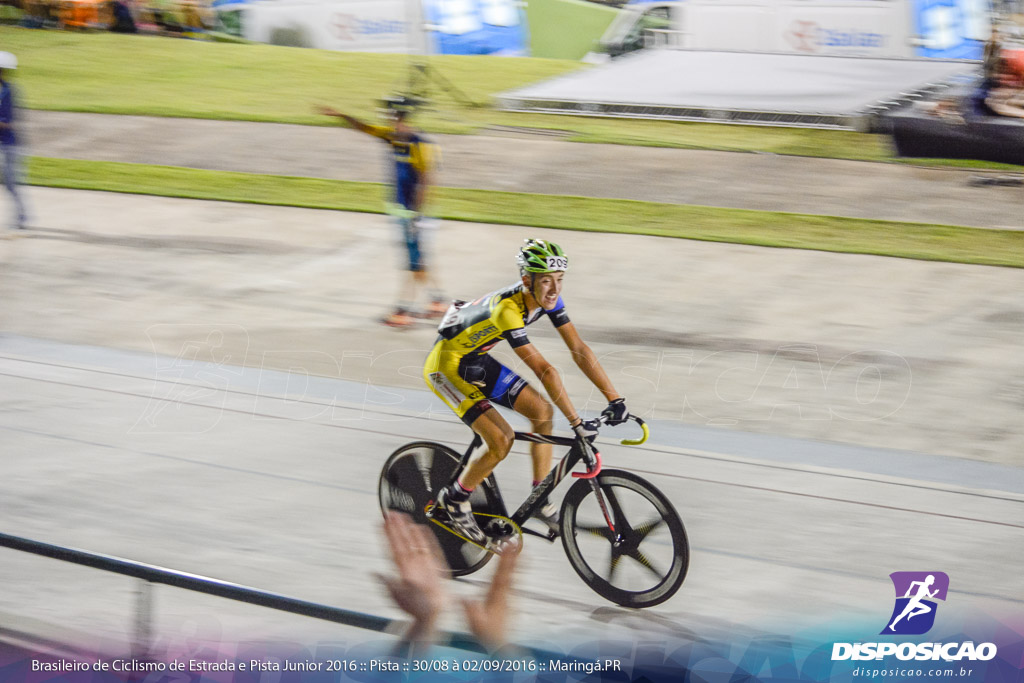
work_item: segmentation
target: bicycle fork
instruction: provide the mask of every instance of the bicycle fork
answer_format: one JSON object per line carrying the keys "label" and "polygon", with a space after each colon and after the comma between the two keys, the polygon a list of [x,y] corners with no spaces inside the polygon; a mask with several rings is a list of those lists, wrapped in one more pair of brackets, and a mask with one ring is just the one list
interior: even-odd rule
{"label": "bicycle fork", "polygon": [[615,527],[612,517],[607,505],[602,491],[595,477],[590,479],[590,483],[606,522],[609,528],[612,533],[617,533]]}
{"label": "bicycle fork", "polygon": [[615,527],[612,514],[609,510],[603,494],[597,480],[597,477],[601,470],[601,462],[600,453],[590,444],[580,445],[583,450],[583,458],[588,470],[586,473],[573,473],[573,478],[580,478],[588,480],[594,492],[595,496],[609,529],[613,534],[617,533]]}

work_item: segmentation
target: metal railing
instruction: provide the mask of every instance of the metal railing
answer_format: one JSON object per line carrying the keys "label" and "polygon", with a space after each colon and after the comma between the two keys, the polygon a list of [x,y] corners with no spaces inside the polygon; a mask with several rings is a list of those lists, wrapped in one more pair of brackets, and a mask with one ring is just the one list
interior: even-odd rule
{"label": "metal railing", "polygon": [[508,96],[498,99],[499,108],[504,111],[529,112],[597,117],[709,122],[730,124],[850,130],[858,127],[857,119],[863,116],[864,112],[854,114],[783,112],[731,109],[715,109],[698,106],[607,102],[522,98]]}
{"label": "metal railing", "polygon": [[[136,604],[136,639],[132,649],[141,655],[148,652],[151,632],[152,584],[161,584],[308,617],[377,632],[385,632],[397,624],[396,620],[316,603],[211,578],[102,554],[54,545],[7,534],[0,532],[0,547],[11,549],[139,579],[142,583]],[[457,632],[443,632],[439,640],[440,645],[467,651],[482,653],[487,652],[471,635]],[[551,653],[525,649],[537,655],[557,657]]]}

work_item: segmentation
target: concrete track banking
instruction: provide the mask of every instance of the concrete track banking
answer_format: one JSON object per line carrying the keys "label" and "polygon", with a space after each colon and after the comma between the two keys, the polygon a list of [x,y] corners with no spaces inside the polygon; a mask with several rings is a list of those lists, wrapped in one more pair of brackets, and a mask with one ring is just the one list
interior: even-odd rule
{"label": "concrete track banking", "polygon": [[[89,351],[42,343],[40,358],[5,352],[0,357],[0,383],[6,396],[18,396],[30,415],[5,407],[2,427],[12,455],[1,493],[12,505],[14,533],[110,553],[384,615],[396,614],[368,573],[386,569],[377,530],[376,478],[385,454],[405,441],[429,438],[459,448],[466,442],[466,429],[431,405],[425,392],[403,392],[400,410],[354,401],[367,388],[337,380],[305,397],[275,393],[297,379],[268,370],[241,371],[233,387],[213,389],[207,380],[224,367],[196,365],[188,371],[201,380],[161,380],[159,369],[168,359],[151,358],[153,374],[139,373],[141,358],[128,353],[106,356],[107,366],[66,361]],[[870,620],[886,597],[885,577],[894,565],[939,566],[958,579],[950,605],[996,608],[1021,605],[1021,579],[1002,571],[1024,529],[1024,495],[1007,491],[981,491],[790,463],[785,465],[661,445],[627,448],[605,444],[606,464],[641,472],[671,497],[689,527],[694,552],[691,575],[677,598],[643,616],[628,616],[591,593],[572,573],[559,548],[531,538],[515,595],[520,614],[516,639],[547,638],[568,630],[585,637],[724,628],[771,631],[782,617],[790,629],[823,627],[820,614]],[[110,618],[112,581],[109,577],[77,577],[72,588],[46,585],[65,569],[47,566],[46,561],[16,557],[4,567],[5,578],[50,596],[42,605],[23,604],[13,594],[0,603],[0,611],[36,615],[60,609],[69,612],[66,627],[95,632],[96,613],[106,616],[102,637],[108,645],[119,637],[117,622]],[[190,597],[174,599],[160,619],[167,638],[189,619],[213,620],[224,639],[277,636],[314,644],[339,628],[254,612],[252,608],[224,603],[197,607]],[[499,474],[508,498],[525,494],[525,453],[519,448]],[[486,580],[486,572],[457,583],[463,593]],[[70,481],[37,478],[39,472],[64,472]],[[800,599],[778,587],[800,583]],[[552,615],[551,603],[565,608]]]}
{"label": "concrete track banking", "polygon": [[[577,579],[559,546],[529,538],[516,587],[515,640],[707,638],[763,633],[796,636],[859,623],[876,635],[893,606],[889,572],[935,568],[954,577],[944,614],[1019,613],[1024,587],[1020,567],[1024,505],[1019,417],[1024,384],[1019,344],[1024,271],[646,238],[452,223],[437,233],[441,275],[452,296],[478,296],[515,278],[510,255],[528,234],[559,240],[575,260],[565,293],[571,315],[634,410],[652,421],[655,440],[642,450],[606,445],[606,466],[640,471],[673,500],[689,530],[694,558],[683,590],[667,604],[637,614],[605,603]],[[0,245],[0,500],[0,527],[7,533],[148,562],[368,613],[397,616],[372,574],[389,569],[380,545],[376,483],[385,456],[410,439],[432,439],[460,447],[469,433],[424,391],[419,368],[436,332],[429,324],[399,333],[374,323],[394,293],[394,227],[379,216],[30,188],[43,228]],[[62,642],[122,651],[130,637],[135,586],[129,580],[4,552],[0,580],[19,588],[0,595],[3,628]],[[335,627],[172,590],[158,590],[156,633],[165,642],[232,642],[256,638],[309,643],[354,636]],[[603,406],[543,323],[530,337],[560,369],[577,406],[594,413]],[[509,500],[526,494],[529,477],[525,451],[518,448],[498,473]],[[451,584],[459,595],[477,594],[489,571]],[[464,630],[454,613],[443,627]]]}

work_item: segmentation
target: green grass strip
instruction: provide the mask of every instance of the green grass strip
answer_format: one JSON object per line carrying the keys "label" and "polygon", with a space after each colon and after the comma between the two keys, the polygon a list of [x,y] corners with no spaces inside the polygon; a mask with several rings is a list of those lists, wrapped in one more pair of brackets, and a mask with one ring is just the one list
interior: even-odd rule
{"label": "green grass strip", "polygon": [[[406,55],[339,52],[255,44],[241,45],[153,36],[32,30],[0,26],[0,47],[18,54],[19,68],[12,77],[19,89],[22,106],[41,110],[329,125],[335,123],[314,112],[314,104],[329,104],[357,116],[375,118],[380,98],[406,86],[409,60]],[[416,123],[430,132],[461,134],[486,132],[487,126],[511,126],[564,132],[570,140],[582,142],[751,152],[875,161],[893,161],[889,136],[842,131],[566,116],[495,111],[489,106],[497,93],[587,68],[578,62],[565,60],[446,55],[430,57],[430,65],[480,107],[460,106],[433,82],[430,88],[435,107],[416,116]],[[1015,170],[1021,167],[962,161],[903,160],[911,164]]]}
{"label": "green grass strip", "polygon": [[[444,219],[587,231],[660,236],[771,247],[805,249],[986,265],[1024,267],[1024,232],[926,224],[622,200],[437,187],[432,204],[432,213]],[[116,162],[86,161],[31,157],[28,166],[30,184],[77,189],[376,213],[382,213],[387,187],[383,184],[274,175],[265,175]]]}
{"label": "green grass strip", "polygon": [[[0,46],[19,55],[19,68],[14,75],[24,107],[44,110],[329,125],[337,123],[313,111],[316,104],[328,104],[360,117],[376,117],[382,98],[408,86],[410,58],[403,54],[375,54],[308,49],[259,44],[237,44],[143,35],[27,30],[0,26]],[[487,106],[494,93],[584,68],[579,62],[546,59],[445,56],[430,57],[430,65],[451,82],[471,101]],[[425,112],[417,119],[423,127],[439,132],[466,133],[486,124],[486,109],[457,106],[436,83],[430,82],[429,93],[447,110]]]}

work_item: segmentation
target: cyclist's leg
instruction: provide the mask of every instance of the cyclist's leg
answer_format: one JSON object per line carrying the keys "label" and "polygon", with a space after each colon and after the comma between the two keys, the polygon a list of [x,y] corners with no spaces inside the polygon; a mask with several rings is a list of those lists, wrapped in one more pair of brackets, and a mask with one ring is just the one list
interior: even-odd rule
{"label": "cyclist's leg", "polygon": [[[459,369],[461,378],[481,388],[485,396],[493,403],[512,409],[530,419],[533,432],[549,435],[552,429],[553,407],[521,377],[491,356],[485,355],[464,358]],[[533,477],[536,482],[542,480],[550,470],[551,456],[551,446],[547,444],[539,444],[531,443],[531,455],[533,462]]]}
{"label": "cyclist's leg", "polygon": [[[553,428],[553,406],[540,393],[525,383],[513,405],[514,410],[528,418],[531,423],[532,431],[539,434],[550,434]],[[551,469],[552,449],[551,444],[531,443],[531,456],[533,464],[533,481],[539,481],[545,478]]]}
{"label": "cyclist's leg", "polygon": [[470,491],[480,484],[509,453],[514,439],[514,432],[506,420],[496,411],[492,409],[480,414],[470,426],[483,440],[487,448],[472,458],[458,479],[459,485]]}
{"label": "cyclist's leg", "polygon": [[[540,434],[550,434],[553,428],[553,407],[540,393],[524,382],[514,404],[514,409],[529,419],[534,432]],[[550,444],[531,443],[531,456],[533,468],[533,481],[535,486],[547,476],[551,469],[552,449]],[[533,516],[544,522],[553,530],[557,530],[559,519],[558,509],[550,500],[546,500]]]}
{"label": "cyclist's leg", "polygon": [[448,306],[448,302],[440,285],[434,268],[433,253],[433,233],[436,229],[434,220],[420,214],[416,219],[420,269],[418,273],[421,285],[427,292],[430,302],[426,310],[426,318],[439,318],[443,316]]}
{"label": "cyclist's leg", "polygon": [[436,395],[482,438],[487,449],[474,456],[456,481],[438,493],[437,504],[449,515],[454,530],[471,541],[482,544],[486,541],[486,537],[475,522],[469,502],[470,494],[509,452],[514,438],[514,433],[506,421],[494,410],[487,398],[478,387],[462,378],[459,373],[459,363],[462,357],[455,353],[442,351],[443,341],[439,341],[428,356],[424,369],[424,378]]}
{"label": "cyclist's leg", "polygon": [[[396,184],[396,199],[405,211],[410,213],[404,216],[401,220],[405,244],[408,254],[408,268],[413,289],[410,304],[418,298],[418,291],[429,287],[431,283],[431,276],[427,266],[426,253],[426,241],[422,224],[423,218],[415,207],[415,198],[418,192],[418,181],[414,179],[407,179]],[[432,292],[432,300],[439,298]]]}
{"label": "cyclist's leg", "polygon": [[[459,365],[459,378],[480,390],[488,401],[513,410],[521,391],[527,387],[526,381],[501,364],[494,357],[485,353],[481,355],[467,355],[462,358]],[[496,412],[492,411],[489,419],[499,424],[480,423],[480,429],[493,433],[489,435],[501,450],[487,448],[489,453],[500,454],[500,458],[490,460],[495,466],[504,459],[512,448],[512,442],[515,438],[515,433],[503,417]],[[474,430],[487,442],[488,436],[474,426]],[[500,434],[495,430],[501,428]]]}
{"label": "cyclist's leg", "polygon": [[401,275],[401,281],[394,311],[381,320],[384,324],[394,327],[407,327],[414,324],[413,311],[418,286],[416,282],[417,277],[422,277],[416,271],[409,268]]}
{"label": "cyclist's leg", "polygon": [[404,247],[406,254],[404,272],[402,276],[394,313],[384,318],[382,322],[391,326],[402,327],[413,324],[413,314],[418,292],[425,274],[421,272],[422,268],[420,251],[414,224],[414,216],[410,208],[411,204],[412,190],[408,183],[398,179],[395,185],[394,203],[388,203],[388,211],[392,216],[400,232],[400,244]]}
{"label": "cyclist's leg", "polygon": [[[553,407],[522,378],[489,355],[474,358],[470,368],[466,362],[460,369],[463,379],[476,379],[478,384],[483,386],[485,395],[494,403],[513,409],[530,419],[533,432],[549,435],[553,426]],[[531,457],[533,465],[533,480],[534,486],[547,476],[551,468],[551,445],[531,443]],[[555,529],[558,522],[557,509],[551,503],[545,503],[534,515]]]}
{"label": "cyclist's leg", "polygon": [[[477,415],[470,426],[483,440],[486,448],[472,457],[456,481],[442,489],[437,495],[436,504],[447,515],[450,529],[466,539],[480,545],[487,543],[487,536],[481,529],[474,516],[470,498],[471,494],[487,477],[510,450],[513,439],[513,432],[505,420],[494,409],[486,409]],[[490,408],[489,402],[482,402]]]}
{"label": "cyclist's leg", "polygon": [[418,291],[421,287],[424,274],[418,240],[415,233],[414,218],[408,217],[399,219],[402,231],[407,260],[406,269],[406,275],[401,294],[401,304],[409,313],[413,313],[418,297]]}

